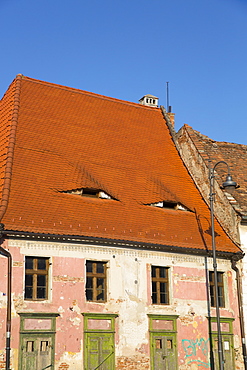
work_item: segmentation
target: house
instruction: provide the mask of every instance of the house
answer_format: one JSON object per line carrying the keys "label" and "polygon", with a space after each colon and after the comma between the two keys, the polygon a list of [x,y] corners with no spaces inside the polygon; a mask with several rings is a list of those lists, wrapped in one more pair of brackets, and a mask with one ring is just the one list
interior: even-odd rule
{"label": "house", "polygon": [[[177,146],[186,165],[195,182],[206,200],[208,199],[209,189],[206,179],[209,168],[215,164],[222,161],[226,162],[230,169],[232,175],[239,187],[232,193],[222,190],[216,182],[215,192],[217,198],[216,207],[216,216],[225,230],[236,242],[241,244],[241,248],[246,255],[247,248],[247,174],[247,145],[225,142],[221,142],[213,140],[190,127],[186,124],[175,134]],[[245,256],[242,261],[241,269],[240,273],[241,277],[240,281],[241,285],[241,310],[240,315],[243,315],[242,336],[242,340],[244,344],[246,340],[247,326],[247,260]],[[226,174],[227,168],[224,164],[217,166],[215,174],[218,183]],[[246,354],[245,348],[245,363],[247,363]]]}
{"label": "house", "polygon": [[[173,114],[158,106],[133,103],[17,75],[1,101],[0,211],[2,227],[2,250],[12,255],[11,368],[16,370],[43,369],[69,370],[116,369],[209,369],[213,356],[217,357],[217,337],[214,278],[212,260],[210,211],[206,203],[181,159],[172,130]],[[236,269],[244,255],[239,246],[223,227],[219,221],[215,219],[221,325],[227,369],[243,369]],[[0,339],[0,358],[4,368],[6,311],[8,305],[7,282],[7,258],[0,256],[0,324],[2,329]]]}

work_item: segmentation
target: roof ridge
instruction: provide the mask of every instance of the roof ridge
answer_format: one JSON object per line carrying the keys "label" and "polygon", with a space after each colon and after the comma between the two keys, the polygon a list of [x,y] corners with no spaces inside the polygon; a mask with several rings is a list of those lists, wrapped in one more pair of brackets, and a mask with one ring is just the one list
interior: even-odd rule
{"label": "roof ridge", "polygon": [[[0,205],[0,219],[1,221],[7,209],[10,190],[10,186],[11,180],[13,159],[15,142],[17,125],[18,119],[18,115],[20,103],[20,95],[21,83],[22,75],[18,74],[12,83],[15,84],[13,98],[12,107],[13,105],[12,114],[9,135],[8,145],[7,149],[6,164],[4,175],[4,179],[2,191],[2,195]],[[6,93],[5,97],[8,94]]]}
{"label": "roof ridge", "polygon": [[202,138],[205,138],[215,143],[220,144],[235,145],[247,148],[247,145],[245,144],[240,144],[232,142],[222,141],[215,140],[206,135],[202,134],[201,132],[194,129],[189,125],[188,124],[184,124],[184,127],[188,130],[186,131],[191,131]]}
{"label": "roof ridge", "polygon": [[49,82],[36,79],[26,76],[22,75],[18,75],[16,76],[21,76],[21,78],[31,82],[49,86],[63,90],[71,91],[76,93],[88,95],[93,97],[102,99],[128,105],[132,105],[139,108],[150,109],[159,111],[160,109],[156,107],[146,106],[139,103],[131,102],[124,100],[106,96],[104,95],[99,94],[80,89],[62,85]]}

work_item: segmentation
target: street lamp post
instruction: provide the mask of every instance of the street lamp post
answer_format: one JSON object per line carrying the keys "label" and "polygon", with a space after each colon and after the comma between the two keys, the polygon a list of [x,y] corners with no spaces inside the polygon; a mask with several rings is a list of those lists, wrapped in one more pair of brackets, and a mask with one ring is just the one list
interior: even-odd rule
{"label": "street lamp post", "polygon": [[215,168],[220,164],[224,164],[227,166],[228,172],[226,180],[222,185],[223,188],[238,188],[237,184],[231,178],[229,165],[224,161],[220,161],[215,164],[213,168],[209,168],[210,193],[209,195],[210,205],[211,225],[212,241],[213,267],[214,271],[215,298],[216,312],[217,327],[218,343],[218,350],[219,370],[224,370],[224,361],[223,352],[222,339],[220,323],[219,295],[218,288],[217,270],[216,247],[215,242],[214,219],[214,197],[215,195],[214,190]]}

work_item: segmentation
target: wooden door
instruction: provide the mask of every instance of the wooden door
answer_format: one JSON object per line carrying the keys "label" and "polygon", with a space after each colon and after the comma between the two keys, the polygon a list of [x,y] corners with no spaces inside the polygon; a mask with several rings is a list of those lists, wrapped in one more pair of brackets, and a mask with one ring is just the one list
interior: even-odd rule
{"label": "wooden door", "polygon": [[37,335],[29,336],[27,335],[22,338],[20,367],[19,370],[53,370],[52,347],[52,337],[42,336]]}
{"label": "wooden door", "polygon": [[115,367],[114,344],[114,337],[112,333],[86,333],[86,339],[85,370],[113,370]]}
{"label": "wooden door", "polygon": [[175,370],[177,362],[176,353],[176,347],[175,336],[174,334],[164,333],[165,334],[155,335],[153,334],[151,339],[152,343],[151,342],[152,349],[151,353],[152,359],[151,357],[152,370]]}
{"label": "wooden door", "polygon": [[[223,334],[222,337],[222,346],[223,352],[224,366],[224,370],[231,370],[235,368],[234,365],[234,355],[233,340],[233,336],[231,335]],[[214,337],[213,340],[213,348],[215,363],[215,369],[217,370],[219,369],[218,352],[218,338]]]}

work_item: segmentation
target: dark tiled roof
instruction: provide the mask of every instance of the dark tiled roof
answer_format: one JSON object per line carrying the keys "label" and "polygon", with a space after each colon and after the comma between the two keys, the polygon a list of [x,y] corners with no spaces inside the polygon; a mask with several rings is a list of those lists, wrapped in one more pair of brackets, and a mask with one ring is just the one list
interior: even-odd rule
{"label": "dark tiled roof", "polygon": [[[227,162],[230,168],[231,174],[233,178],[237,183],[240,187],[234,191],[233,195],[236,201],[231,203],[237,211],[244,215],[247,215],[247,145],[238,144],[226,142],[215,141],[195,130],[191,127],[187,125],[183,126],[187,131],[199,152],[204,159],[206,164],[208,165],[208,159],[212,160],[212,166],[219,161],[223,161]],[[220,177],[219,182],[226,174],[226,168],[223,164],[223,166],[217,166],[216,170]]]}
{"label": "dark tiled roof", "polygon": [[[1,189],[10,189],[10,194],[5,195],[3,206],[6,211],[2,220],[8,230],[65,235],[76,235],[150,243],[203,250],[211,248],[211,238],[208,232],[210,223],[209,210],[182,162],[172,139],[162,112],[159,108],[152,108],[83,91],[36,80],[21,76],[17,76],[2,100],[3,108],[1,120],[2,139],[5,144],[2,148],[2,166]],[[115,199],[99,199],[82,197],[64,192],[85,187],[101,189]],[[238,248],[227,236],[220,225],[216,222],[217,246],[221,252],[238,252]],[[14,153],[9,155],[12,174],[10,187],[4,171],[6,164],[6,154],[11,144],[8,140],[11,129],[14,133]],[[146,205],[161,201],[178,202],[194,212],[153,207]],[[5,206],[6,198],[8,202],[7,210]]]}

